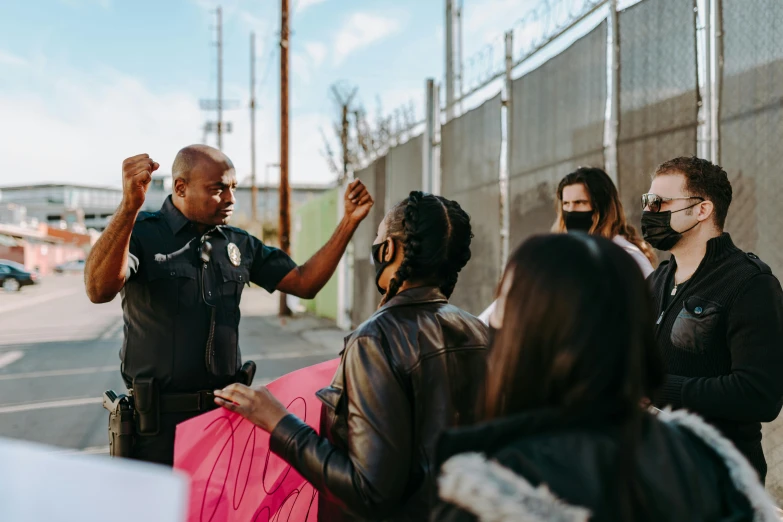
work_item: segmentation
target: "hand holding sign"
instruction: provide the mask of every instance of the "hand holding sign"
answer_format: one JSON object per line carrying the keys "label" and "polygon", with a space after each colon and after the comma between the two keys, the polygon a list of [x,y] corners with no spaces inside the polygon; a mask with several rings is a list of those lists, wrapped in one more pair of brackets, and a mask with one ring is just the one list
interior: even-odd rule
{"label": "hand holding sign", "polygon": [[280,421],[289,413],[285,406],[264,386],[260,386],[252,388],[241,384],[233,384],[222,390],[215,390],[215,403],[240,415],[260,428],[267,432],[271,432]]}
{"label": "hand holding sign", "polygon": [[[221,408],[185,422],[177,426],[175,449],[175,467],[188,473],[191,478],[188,521],[193,522],[315,522],[317,518],[317,492],[287,463],[269,450],[269,434],[238,414]],[[321,403],[314,395],[317,390],[329,384],[339,363],[338,358],[288,374],[273,382],[262,392],[245,387],[244,394],[268,393],[274,397],[262,399],[267,411],[273,399],[279,406],[274,409],[278,415],[284,411],[293,413],[317,430],[319,426]]]}

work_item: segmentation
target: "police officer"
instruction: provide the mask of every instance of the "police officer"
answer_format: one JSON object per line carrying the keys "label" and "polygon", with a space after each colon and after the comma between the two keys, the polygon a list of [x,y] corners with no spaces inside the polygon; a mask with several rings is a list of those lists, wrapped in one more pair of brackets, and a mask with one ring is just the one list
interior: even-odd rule
{"label": "police officer", "polygon": [[178,152],[172,168],[173,192],[158,212],[140,212],[152,174],[160,166],[144,153],[123,161],[123,200],[111,222],[92,249],[85,266],[86,292],[93,303],[106,303],[121,293],[125,328],[124,344],[120,353],[122,375],[133,399],[136,436],[129,453],[131,458],[172,465],[175,425],[215,407],[211,391],[244,379],[240,371],[241,357],[238,345],[239,304],[244,286],[250,281],[271,292],[276,290],[306,299],[313,298],[332,276],[352,235],[373,205],[373,199],[358,179],[348,187],[345,197],[345,216],[328,243],[307,262],[299,267],[282,251],[267,246],[244,230],[227,226],[234,207],[237,182],[234,166],[222,152],[204,145],[192,145]]}

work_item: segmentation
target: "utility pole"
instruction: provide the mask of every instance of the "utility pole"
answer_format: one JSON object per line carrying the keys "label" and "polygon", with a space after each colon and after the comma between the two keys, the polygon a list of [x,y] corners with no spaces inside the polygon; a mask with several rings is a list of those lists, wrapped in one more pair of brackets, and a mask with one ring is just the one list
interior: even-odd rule
{"label": "utility pole", "polygon": [[222,96],[223,70],[223,45],[222,22],[222,8],[218,7],[216,10],[217,28],[217,39],[216,43],[217,51],[217,99],[213,100],[200,100],[201,109],[210,111],[215,110],[217,113],[216,121],[210,121],[206,122],[203,128],[204,132],[204,142],[208,133],[215,132],[217,136],[217,148],[222,150],[222,136],[224,132],[231,133],[232,129],[230,121],[224,127],[223,116],[223,109],[233,109],[239,107],[239,102],[235,100],[223,100]]}
{"label": "utility pole", "polygon": [[217,11],[217,95],[217,127],[216,131],[217,135],[217,148],[222,151],[222,134],[223,130],[222,107],[222,75],[223,63],[222,34],[222,8],[218,6]]}
{"label": "utility pole", "polygon": [[[280,206],[279,234],[281,251],[290,254],[290,225],[289,202],[289,184],[288,180],[289,174],[289,116],[288,53],[290,44],[289,25],[289,0],[281,0],[281,24],[280,47],[281,64],[280,85],[281,89],[280,106],[280,180],[279,188]],[[291,314],[286,302],[286,295],[281,293],[279,310],[280,316],[287,316]]]}
{"label": "utility pole", "polygon": [[251,31],[250,40],[250,98],[249,109],[250,107],[251,141],[251,216],[253,223],[257,222],[257,191],[256,168],[256,143],[255,126],[256,122],[255,113],[256,104],[255,89],[255,74],[256,68],[255,45],[255,33]]}

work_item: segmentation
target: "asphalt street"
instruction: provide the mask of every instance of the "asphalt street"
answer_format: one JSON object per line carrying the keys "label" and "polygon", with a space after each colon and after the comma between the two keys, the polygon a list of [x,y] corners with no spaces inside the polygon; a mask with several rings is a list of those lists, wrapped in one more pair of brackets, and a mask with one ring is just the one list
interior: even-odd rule
{"label": "asphalt street", "polygon": [[[124,331],[119,296],[110,304],[97,305],[90,303],[85,294],[81,274],[45,277],[36,287],[27,287],[16,293],[0,292],[0,436],[59,446],[62,450],[108,455],[107,412],[102,408],[101,397],[106,389],[125,390],[119,371],[119,352]],[[282,325],[275,315],[278,299],[257,288],[247,288],[243,294],[240,342],[244,359],[254,359],[258,366],[255,383],[265,383],[288,372],[336,357],[339,351],[342,334],[322,321],[301,319]]]}

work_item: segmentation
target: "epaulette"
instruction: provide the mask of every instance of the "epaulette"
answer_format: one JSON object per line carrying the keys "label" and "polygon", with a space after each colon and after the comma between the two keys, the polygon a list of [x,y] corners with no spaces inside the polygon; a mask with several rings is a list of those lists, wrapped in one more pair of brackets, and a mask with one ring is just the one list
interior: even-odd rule
{"label": "epaulette", "polygon": [[762,273],[772,274],[772,272],[769,266],[765,263],[755,254],[751,252],[746,252],[746,258],[756,265]]}

